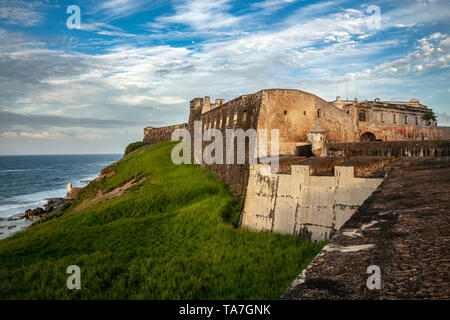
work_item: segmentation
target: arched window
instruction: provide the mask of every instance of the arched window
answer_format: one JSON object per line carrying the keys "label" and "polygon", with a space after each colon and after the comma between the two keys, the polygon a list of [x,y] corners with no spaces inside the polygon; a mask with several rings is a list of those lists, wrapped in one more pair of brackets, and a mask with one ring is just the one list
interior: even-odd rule
{"label": "arched window", "polygon": [[360,110],[359,113],[359,121],[364,122],[366,121],[366,111],[364,110]]}
{"label": "arched window", "polygon": [[318,109],[317,112],[317,118],[320,118],[321,116],[321,109]]}

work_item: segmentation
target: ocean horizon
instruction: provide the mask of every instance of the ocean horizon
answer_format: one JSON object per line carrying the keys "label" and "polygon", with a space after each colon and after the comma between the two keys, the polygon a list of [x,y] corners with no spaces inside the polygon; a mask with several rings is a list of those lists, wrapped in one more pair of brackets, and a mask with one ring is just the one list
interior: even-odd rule
{"label": "ocean horizon", "polygon": [[32,222],[25,219],[15,220],[7,220],[11,218],[16,218],[23,214],[27,209],[32,209],[43,206],[48,198],[60,198],[66,195],[68,182],[75,187],[82,187],[92,180],[99,176],[101,169],[120,159],[123,154],[75,154],[43,155],[0,155],[0,239],[4,238],[29,226]]}

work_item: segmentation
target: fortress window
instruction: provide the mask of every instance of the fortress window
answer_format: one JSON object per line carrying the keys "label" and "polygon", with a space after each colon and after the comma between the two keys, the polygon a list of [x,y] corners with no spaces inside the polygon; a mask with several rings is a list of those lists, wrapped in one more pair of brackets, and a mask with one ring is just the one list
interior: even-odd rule
{"label": "fortress window", "polygon": [[321,109],[318,109],[317,112],[317,118],[320,118],[321,114]]}
{"label": "fortress window", "polygon": [[393,122],[396,123],[397,123],[396,116],[396,114],[393,114]]}
{"label": "fortress window", "polygon": [[287,111],[285,109],[284,111],[284,115],[287,115]]}
{"label": "fortress window", "polygon": [[247,110],[244,110],[243,115],[243,120],[241,121],[246,122],[247,118]]}
{"label": "fortress window", "polygon": [[365,110],[361,110],[360,112],[359,110],[359,121],[364,122],[366,121],[366,114]]}
{"label": "fortress window", "polygon": [[407,117],[407,115],[405,115],[405,124],[408,124]]}
{"label": "fortress window", "polygon": [[306,116],[306,111],[304,111],[304,116]]}
{"label": "fortress window", "polygon": [[419,123],[418,122],[418,118],[416,115],[415,120],[415,124],[418,125]]}
{"label": "fortress window", "polygon": [[380,117],[381,115],[381,122],[384,122],[384,116],[382,112],[381,111]]}

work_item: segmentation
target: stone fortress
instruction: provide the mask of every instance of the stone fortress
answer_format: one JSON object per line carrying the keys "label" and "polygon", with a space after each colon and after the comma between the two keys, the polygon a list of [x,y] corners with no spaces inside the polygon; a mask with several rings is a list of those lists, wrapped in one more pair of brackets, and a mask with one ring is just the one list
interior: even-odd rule
{"label": "stone fortress", "polygon": [[[227,183],[236,195],[245,198],[238,225],[253,230],[286,233],[316,241],[329,240],[328,244],[286,291],[282,299],[336,299],[445,298],[450,298],[444,265],[445,256],[438,247],[429,244],[434,241],[448,247],[450,199],[447,191],[450,186],[450,127],[440,127],[435,120],[425,116],[433,111],[414,98],[407,102],[374,100],[370,101],[342,101],[339,96],[333,101],[328,102],[310,93],[289,89],[272,89],[244,95],[227,102],[219,98],[212,104],[209,97],[191,99],[188,123],[160,128],[144,128],[144,142],[151,144],[171,139],[171,133],[177,128],[187,128],[194,137],[194,121],[201,121],[203,131],[213,128],[221,130],[224,137],[226,129],[279,130],[279,170],[274,174],[269,165],[248,163],[248,144],[246,140],[246,164],[220,164],[202,165]],[[365,285],[367,279],[366,266],[374,264],[396,276],[384,278],[382,290],[368,291]],[[411,279],[425,282],[419,293],[411,289]],[[427,261],[423,260],[423,252],[428,252]],[[411,272],[406,272],[411,264],[415,266]],[[420,191],[422,183],[427,190]],[[226,148],[224,140],[224,158]]]}
{"label": "stone fortress", "polygon": [[[173,130],[186,127],[194,137],[194,121],[201,121],[203,132],[212,128],[221,130],[225,137],[225,129],[268,129],[279,129],[279,153],[280,169],[278,173],[270,173],[270,166],[259,164],[224,164],[202,165],[224,180],[237,196],[245,197],[245,202],[239,225],[252,229],[294,234],[316,240],[329,239],[352,215],[383,180],[384,176],[379,173],[394,158],[405,156],[445,155],[449,151],[450,127],[439,127],[434,119],[425,120],[424,114],[433,111],[414,98],[408,102],[382,101],[378,98],[373,101],[342,101],[339,96],[335,101],[328,102],[314,95],[303,91],[290,89],[272,89],[244,95],[227,102],[223,99],[217,99],[212,104],[210,97],[196,98],[190,101],[189,123],[159,128],[148,127],[144,129],[144,142],[151,144],[170,140]],[[246,141],[246,158],[248,161],[248,141]]]}

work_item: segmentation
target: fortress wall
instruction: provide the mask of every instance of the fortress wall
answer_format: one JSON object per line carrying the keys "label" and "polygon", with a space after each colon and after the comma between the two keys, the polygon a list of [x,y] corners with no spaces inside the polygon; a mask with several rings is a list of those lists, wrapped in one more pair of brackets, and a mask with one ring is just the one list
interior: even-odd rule
{"label": "fortress wall", "polygon": [[327,141],[342,142],[350,142],[359,141],[358,136],[354,124],[354,118],[349,114],[337,108],[331,104],[319,98],[316,98],[316,108],[320,108],[320,119],[326,131],[325,136]]}
{"label": "fortress wall", "polygon": [[147,143],[148,144],[153,144],[164,141],[170,141],[171,139],[172,132],[176,129],[180,129],[187,128],[187,124],[185,122],[184,124],[162,127],[158,128],[148,127],[144,128],[144,137],[143,142]]}
{"label": "fortress wall", "polygon": [[413,157],[442,156],[450,156],[450,140],[425,140],[423,141],[374,141],[350,143],[326,143],[326,150],[327,156],[339,157],[340,156],[362,156]]}
{"label": "fortress wall", "polygon": [[[234,144],[234,164],[226,164],[226,129],[243,129],[244,131],[248,129],[256,129],[259,110],[261,103],[261,93],[256,93],[251,95],[245,95],[223,104],[206,112],[201,113],[201,106],[191,107],[191,111],[188,125],[192,138],[194,133],[193,125],[195,120],[201,120],[203,132],[208,129],[214,128],[220,130],[224,138],[223,141],[223,164],[213,164],[209,165],[204,163],[201,165],[216,175],[226,182],[237,196],[245,196],[247,184],[249,168],[248,161],[248,141],[245,149],[246,159],[245,164],[237,164],[237,151]],[[207,141],[203,143],[203,150],[212,142]]]}
{"label": "fortress wall", "polygon": [[310,141],[310,132],[315,120],[319,116],[326,130],[326,138],[333,141],[346,142],[355,141],[355,133],[353,129],[353,120],[352,116],[312,94],[297,90],[282,89],[262,90],[262,104],[258,124],[258,129],[279,129],[280,154],[287,155],[295,154],[297,145]]}
{"label": "fortress wall", "polygon": [[336,166],[334,176],[310,176],[311,169],[309,165],[291,165],[292,174],[270,174],[270,165],[251,165],[247,193],[245,201],[242,226],[252,230],[276,232],[292,234],[310,239],[314,241],[326,240],[348,220],[362,203],[367,199],[384,179],[378,178],[358,178],[354,176],[355,168],[351,166]]}
{"label": "fortress wall", "polygon": [[416,140],[435,140],[450,139],[450,127],[429,126],[407,125],[399,125],[388,124],[384,125],[379,123],[365,122],[359,122],[359,136],[366,132],[369,132],[374,134],[376,138],[385,141],[393,141]]}

